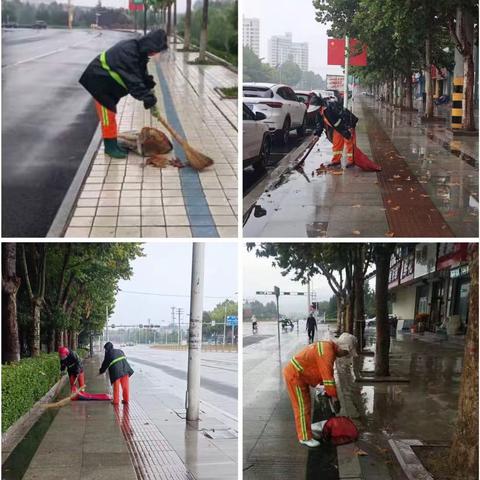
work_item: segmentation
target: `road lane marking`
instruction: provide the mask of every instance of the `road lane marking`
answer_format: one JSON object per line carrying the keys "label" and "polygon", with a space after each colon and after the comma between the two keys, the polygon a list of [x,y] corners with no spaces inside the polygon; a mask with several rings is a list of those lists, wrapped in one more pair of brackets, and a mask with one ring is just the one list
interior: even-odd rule
{"label": "road lane marking", "polygon": [[56,50],[51,51],[41,55],[36,56],[8,65],[2,65],[2,69],[18,66],[22,64],[41,59],[67,50],[81,45],[90,42],[93,38],[97,38],[100,34],[94,37],[90,38],[86,41],[82,41]]}

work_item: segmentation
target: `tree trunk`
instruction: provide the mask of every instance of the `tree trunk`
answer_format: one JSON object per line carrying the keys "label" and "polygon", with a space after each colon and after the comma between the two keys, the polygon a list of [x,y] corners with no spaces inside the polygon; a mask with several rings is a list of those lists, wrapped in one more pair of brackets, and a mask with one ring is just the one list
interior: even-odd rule
{"label": "tree trunk", "polygon": [[186,10],[184,22],[184,50],[188,51],[189,49],[190,51],[191,33],[191,0],[187,0],[186,3]]}
{"label": "tree trunk", "polygon": [[178,43],[177,42],[177,0],[174,0],[173,5],[173,30],[174,44]]}
{"label": "tree trunk", "polygon": [[475,75],[473,54],[474,52],[473,44],[474,32],[474,25],[473,16],[467,15],[463,15],[463,23],[461,31],[464,50],[464,89],[463,112],[463,130],[475,130],[474,109],[475,105],[474,100],[474,75]]}
{"label": "tree trunk", "polygon": [[409,72],[406,79],[406,108],[409,110],[413,110],[413,99],[412,78],[412,72]]}
{"label": "tree trunk", "polygon": [[388,312],[388,285],[390,262],[390,258],[395,244],[375,244],[375,251],[376,275],[376,341],[375,364],[375,376],[389,376],[389,358],[390,338]]}
{"label": "tree trunk", "polygon": [[208,10],[209,4],[208,0],[203,0],[202,21],[200,36],[200,41],[199,56],[198,58],[200,62],[204,62],[206,60],[206,56],[208,36]]}
{"label": "tree trunk", "polygon": [[357,346],[358,353],[364,348],[364,322],[365,324],[364,315],[364,287],[363,264],[363,257],[361,254],[361,250],[363,249],[363,245],[359,245],[358,248],[359,251],[356,260],[354,268],[354,289],[355,293],[354,314],[354,320],[355,324],[354,333],[358,341]]}
{"label": "tree trunk", "polygon": [[354,294],[353,292],[347,297],[346,312],[346,320],[345,331],[350,334],[353,334],[354,328]]}
{"label": "tree trunk", "polygon": [[171,36],[172,32],[172,27],[171,8],[171,4],[169,4],[167,10],[167,36]]}
{"label": "tree trunk", "polygon": [[426,65],[425,72],[425,93],[426,97],[425,114],[425,118],[433,118],[433,107],[434,109],[432,90],[432,84],[431,69],[432,65],[431,52],[431,39],[430,34],[428,34],[425,43],[425,47],[426,51],[425,60]]}
{"label": "tree trunk", "polygon": [[16,243],[5,243],[3,246],[3,270],[2,295],[2,363],[11,362],[16,362],[20,360],[20,348],[18,331],[17,312],[17,294],[21,281],[16,272]]}
{"label": "tree trunk", "polygon": [[89,336],[89,341],[90,357],[93,357],[94,353],[93,342],[93,335],[91,332]]}
{"label": "tree trunk", "polygon": [[337,303],[337,332],[336,330],[337,335],[341,334],[342,332],[342,320],[343,318],[342,309],[343,311],[341,297],[337,295],[336,299]]}
{"label": "tree trunk", "polygon": [[478,244],[470,244],[470,263],[469,268],[471,280],[470,287],[468,322],[460,389],[456,426],[450,451],[449,460],[451,471],[455,471],[461,478],[470,479],[478,479],[478,445],[479,441],[478,432],[478,397],[479,393],[478,384],[479,361],[478,356],[478,266]]}
{"label": "tree trunk", "polygon": [[31,301],[32,317],[32,322],[31,326],[29,342],[30,354],[32,357],[36,357],[40,355],[41,351],[40,336],[40,332],[41,312],[43,303],[43,299],[38,297],[34,297]]}
{"label": "tree trunk", "polygon": [[399,96],[398,97],[398,105],[400,108],[404,108],[405,90],[405,84],[403,75],[398,77]]}

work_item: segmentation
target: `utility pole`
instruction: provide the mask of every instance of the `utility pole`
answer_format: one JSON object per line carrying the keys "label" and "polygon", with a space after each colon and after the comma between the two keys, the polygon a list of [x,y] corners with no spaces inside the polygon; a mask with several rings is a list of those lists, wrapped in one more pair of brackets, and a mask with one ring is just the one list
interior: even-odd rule
{"label": "utility pole", "polygon": [[279,301],[280,291],[279,287],[275,286],[274,287],[274,291],[276,299],[277,319],[277,328],[278,340],[279,350],[280,348],[280,325],[279,306]]}
{"label": "utility pole", "polygon": [[178,322],[178,343],[180,346],[181,342],[181,316],[183,312],[183,309],[181,308],[177,308]]}
{"label": "utility pole", "polygon": [[348,86],[349,64],[349,38],[347,34],[345,37],[345,65],[344,70],[345,68],[344,87],[344,100],[343,104],[344,108],[348,108]]}
{"label": "utility pole", "polygon": [[225,303],[224,316],[224,324],[223,341],[224,346],[226,343],[226,313],[227,307]]}
{"label": "utility pole", "polygon": [[197,421],[199,416],[200,367],[202,335],[203,299],[204,275],[204,249],[205,245],[202,243],[193,243],[192,266],[191,289],[190,315],[188,347],[188,368],[187,381],[186,404],[186,415],[187,421]]}

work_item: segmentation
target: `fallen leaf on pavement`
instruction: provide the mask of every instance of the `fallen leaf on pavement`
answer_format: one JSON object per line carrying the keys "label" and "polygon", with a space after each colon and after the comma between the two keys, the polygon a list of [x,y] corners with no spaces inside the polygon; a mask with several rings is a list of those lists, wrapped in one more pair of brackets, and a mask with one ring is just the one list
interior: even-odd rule
{"label": "fallen leaf on pavement", "polygon": [[397,191],[401,191],[404,189],[401,187],[397,187],[396,189]]}
{"label": "fallen leaf on pavement", "polygon": [[394,175],[393,177],[394,179],[398,179],[402,177],[399,175]]}
{"label": "fallen leaf on pavement", "polygon": [[386,203],[392,203],[392,200],[390,199],[386,201],[388,202]]}
{"label": "fallen leaf on pavement", "polygon": [[362,206],[359,204],[355,204],[357,205],[353,205],[352,208],[359,208]]}
{"label": "fallen leaf on pavement", "polygon": [[396,211],[400,210],[400,206],[399,206],[392,207],[392,210]]}
{"label": "fallen leaf on pavement", "polygon": [[427,198],[431,197],[427,194],[420,194],[421,197]]}
{"label": "fallen leaf on pavement", "polygon": [[356,454],[358,456],[368,456],[368,453],[364,451],[357,447],[354,450],[354,454]]}
{"label": "fallen leaf on pavement", "polygon": [[385,233],[385,236],[390,237],[394,237],[395,235],[395,233],[391,231],[389,231]]}
{"label": "fallen leaf on pavement", "polygon": [[356,235],[360,235],[362,233],[358,230],[354,230],[353,229],[352,234]]}
{"label": "fallen leaf on pavement", "polygon": [[333,175],[343,175],[343,170],[330,170],[329,173]]}

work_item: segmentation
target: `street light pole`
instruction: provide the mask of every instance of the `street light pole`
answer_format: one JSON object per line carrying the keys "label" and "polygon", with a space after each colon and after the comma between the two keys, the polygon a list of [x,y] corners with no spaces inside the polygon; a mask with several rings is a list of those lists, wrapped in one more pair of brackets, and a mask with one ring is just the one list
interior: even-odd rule
{"label": "street light pole", "polygon": [[192,264],[191,293],[188,350],[188,368],[187,381],[186,404],[186,415],[187,421],[197,421],[199,416],[200,367],[202,335],[203,299],[204,275],[204,249],[205,245],[202,243],[193,243]]}
{"label": "street light pole", "polygon": [[226,313],[227,307],[225,303],[224,318],[224,327],[223,342],[224,346],[226,343]]}

